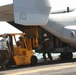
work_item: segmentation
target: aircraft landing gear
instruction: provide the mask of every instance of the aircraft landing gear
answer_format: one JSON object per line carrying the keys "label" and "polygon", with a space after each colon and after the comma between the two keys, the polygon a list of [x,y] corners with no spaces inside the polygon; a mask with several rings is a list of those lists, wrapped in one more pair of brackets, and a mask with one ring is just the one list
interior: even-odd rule
{"label": "aircraft landing gear", "polygon": [[72,52],[67,52],[65,53],[61,53],[60,57],[62,61],[63,60],[70,60],[74,57],[73,56]]}

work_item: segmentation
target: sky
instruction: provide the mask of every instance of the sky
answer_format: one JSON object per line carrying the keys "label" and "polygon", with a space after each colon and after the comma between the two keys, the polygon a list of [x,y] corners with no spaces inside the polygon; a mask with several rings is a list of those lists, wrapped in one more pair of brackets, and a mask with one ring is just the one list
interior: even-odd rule
{"label": "sky", "polygon": [[49,0],[51,4],[52,8],[52,11],[57,10],[66,9],[66,7],[75,8],[76,8],[76,0]]}
{"label": "sky", "polygon": [[[12,26],[6,22],[2,21],[0,21],[0,34],[7,33],[21,33],[21,31]],[[13,0],[1,0],[0,2],[0,6],[1,6],[13,3]]]}
{"label": "sky", "polygon": [[[76,0],[49,0],[50,4],[51,2],[52,10],[51,11],[59,10],[66,9],[66,7],[75,8],[76,8]],[[0,20],[0,34],[7,33],[17,33],[20,32],[18,33],[22,32],[12,26],[6,22],[1,21],[3,22],[1,22]],[[1,0],[0,2],[0,6],[1,6],[13,3],[13,0]]]}

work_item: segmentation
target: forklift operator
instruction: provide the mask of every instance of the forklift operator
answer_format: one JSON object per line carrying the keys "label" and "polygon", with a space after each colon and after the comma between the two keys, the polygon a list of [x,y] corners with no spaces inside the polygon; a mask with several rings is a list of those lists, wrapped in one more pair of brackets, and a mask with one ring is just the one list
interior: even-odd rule
{"label": "forklift operator", "polygon": [[17,44],[19,48],[23,48],[22,40],[22,36],[20,36],[18,42],[17,40]]}

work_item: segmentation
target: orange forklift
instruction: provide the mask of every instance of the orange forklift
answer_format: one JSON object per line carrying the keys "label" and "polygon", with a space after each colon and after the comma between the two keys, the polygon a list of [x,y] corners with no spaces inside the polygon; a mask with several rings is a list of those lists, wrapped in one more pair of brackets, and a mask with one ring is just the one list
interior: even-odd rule
{"label": "orange forklift", "polygon": [[[34,48],[38,47],[38,40],[37,39],[38,36],[35,37],[37,38],[32,37],[30,37],[32,36],[24,33],[11,33],[13,34],[8,34],[9,36],[9,45],[12,52],[13,53],[8,64],[7,65],[8,69],[9,68],[16,65],[17,66],[21,65],[30,64],[34,65],[37,64],[37,58],[34,54],[33,49]],[[20,36],[22,37],[22,43],[23,47],[19,47],[17,43],[19,35]],[[0,35],[0,38],[2,38],[2,35]]]}

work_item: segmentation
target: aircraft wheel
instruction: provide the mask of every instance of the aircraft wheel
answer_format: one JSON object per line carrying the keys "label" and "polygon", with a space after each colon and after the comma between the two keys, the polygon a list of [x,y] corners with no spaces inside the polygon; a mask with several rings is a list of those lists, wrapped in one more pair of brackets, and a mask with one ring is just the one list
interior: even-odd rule
{"label": "aircraft wheel", "polygon": [[73,57],[73,56],[72,52],[68,52],[70,53],[67,53],[67,59],[71,60]]}
{"label": "aircraft wheel", "polygon": [[31,65],[36,65],[38,61],[36,56],[32,56],[31,59]]}
{"label": "aircraft wheel", "polygon": [[66,54],[65,53],[61,53],[60,57],[62,61],[63,60],[66,59]]}
{"label": "aircraft wheel", "polygon": [[72,52],[68,52],[66,53],[61,53],[60,58],[61,56],[61,60],[70,60],[74,57],[73,56]]}

